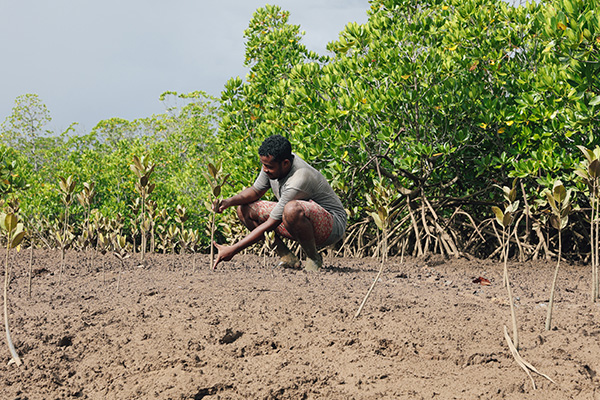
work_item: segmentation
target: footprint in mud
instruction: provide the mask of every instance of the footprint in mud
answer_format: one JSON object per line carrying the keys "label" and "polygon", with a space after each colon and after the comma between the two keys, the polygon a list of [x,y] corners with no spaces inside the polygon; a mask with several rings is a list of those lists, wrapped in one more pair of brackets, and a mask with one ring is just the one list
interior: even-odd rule
{"label": "footprint in mud", "polygon": [[229,344],[234,342],[238,339],[243,335],[243,332],[239,331],[233,331],[232,329],[228,328],[227,328],[225,333],[224,335],[219,341],[220,344]]}
{"label": "footprint in mud", "polygon": [[64,336],[57,342],[57,346],[60,347],[68,347],[72,345],[73,337],[71,336]]}

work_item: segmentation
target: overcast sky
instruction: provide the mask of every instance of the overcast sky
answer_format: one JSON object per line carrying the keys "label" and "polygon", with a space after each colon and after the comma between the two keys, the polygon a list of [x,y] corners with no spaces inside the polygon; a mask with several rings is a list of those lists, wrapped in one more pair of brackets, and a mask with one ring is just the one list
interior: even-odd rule
{"label": "overcast sky", "polygon": [[255,10],[267,4],[275,4],[291,12],[290,23],[300,25],[306,32],[303,43],[311,50],[325,55],[327,43],[334,40],[348,22],[366,23],[367,19],[368,0],[211,0],[100,0],[1,0],[0,8],[0,124],[11,114],[17,96],[29,93],[37,94],[48,108],[52,118],[49,128],[59,134],[73,122],[79,122],[78,133],[87,133],[101,120],[116,117],[131,120],[165,112],[164,105],[157,99],[164,91],[190,92],[199,89],[218,97],[227,79],[237,76],[245,77],[247,70],[243,65],[245,51],[243,34]]}

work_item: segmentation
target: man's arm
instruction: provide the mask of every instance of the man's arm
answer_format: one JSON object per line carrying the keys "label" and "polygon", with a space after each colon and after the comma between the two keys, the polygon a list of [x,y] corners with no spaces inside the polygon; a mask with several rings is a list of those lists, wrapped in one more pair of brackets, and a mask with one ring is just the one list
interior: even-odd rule
{"label": "man's arm", "polygon": [[213,204],[213,210],[216,212],[221,213],[230,207],[251,203],[256,201],[260,199],[266,192],[267,190],[259,191],[252,186],[243,190],[238,194],[226,199],[220,200],[216,200]]}
{"label": "man's arm", "polygon": [[243,239],[231,246],[220,245],[214,242],[214,244],[218,251],[217,257],[212,269],[215,269],[220,262],[230,260],[238,253],[262,239],[265,232],[271,231],[277,228],[277,226],[283,221],[274,219],[269,217],[266,221],[253,230]]}

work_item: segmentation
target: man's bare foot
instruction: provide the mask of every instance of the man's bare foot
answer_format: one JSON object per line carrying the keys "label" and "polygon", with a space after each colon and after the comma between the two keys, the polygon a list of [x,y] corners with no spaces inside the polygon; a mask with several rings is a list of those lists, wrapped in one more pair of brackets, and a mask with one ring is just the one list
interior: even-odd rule
{"label": "man's bare foot", "polygon": [[323,263],[322,258],[320,254],[317,254],[317,259],[306,258],[305,265],[304,269],[307,271],[317,271],[321,268]]}
{"label": "man's bare foot", "polygon": [[276,265],[286,268],[291,268],[296,269],[300,268],[301,264],[300,260],[292,253],[290,252],[280,257],[280,262]]}

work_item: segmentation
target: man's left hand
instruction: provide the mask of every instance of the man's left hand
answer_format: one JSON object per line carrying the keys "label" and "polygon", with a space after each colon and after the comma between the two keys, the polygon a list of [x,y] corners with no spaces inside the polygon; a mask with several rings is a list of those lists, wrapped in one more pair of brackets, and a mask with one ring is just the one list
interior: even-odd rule
{"label": "man's left hand", "polygon": [[216,243],[217,242],[213,242],[214,246],[216,247],[218,251],[213,267],[213,269],[216,269],[217,265],[223,261],[230,261],[234,256],[236,254],[232,246],[221,245]]}

